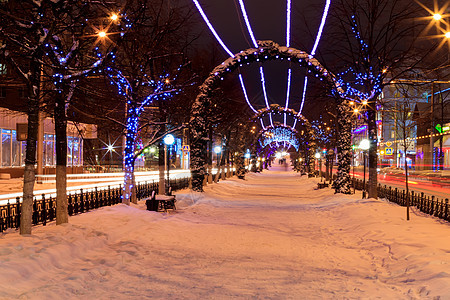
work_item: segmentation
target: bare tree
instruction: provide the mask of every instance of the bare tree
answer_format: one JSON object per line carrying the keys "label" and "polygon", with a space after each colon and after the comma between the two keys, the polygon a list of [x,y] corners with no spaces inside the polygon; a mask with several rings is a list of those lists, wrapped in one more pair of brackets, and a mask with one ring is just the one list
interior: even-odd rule
{"label": "bare tree", "polygon": [[[151,3],[143,0],[133,0],[126,3],[116,29],[122,34],[112,39],[117,45],[117,50],[111,63],[105,68],[105,72],[116,86],[119,96],[123,98],[125,109],[125,121],[123,122],[125,134],[124,162],[123,166],[125,174],[123,193],[123,203],[138,202],[135,196],[134,175],[134,166],[138,151],[136,146],[141,130],[150,125],[156,130],[149,140],[154,142],[159,141],[166,131],[172,129],[165,126],[168,122],[165,102],[172,98],[186,86],[190,84],[190,74],[186,75],[180,74],[189,63],[184,53],[190,42],[189,25],[191,14],[190,10],[177,3],[160,0]],[[141,118],[147,107],[154,107],[159,114],[148,123],[142,125]],[[163,186],[163,182],[159,183]]]}
{"label": "bare tree", "polygon": [[334,5],[332,16],[334,24],[332,33],[335,43],[332,47],[336,66],[334,72],[338,69],[345,71],[337,73],[344,92],[340,94],[344,98],[354,100],[360,105],[360,111],[365,114],[368,124],[368,135],[370,143],[369,154],[369,197],[377,198],[377,131],[376,120],[378,100],[384,86],[396,79],[402,77],[415,68],[432,49],[432,43],[420,43],[419,38],[426,28],[425,20],[417,18],[425,14],[424,10],[412,0],[338,0]]}

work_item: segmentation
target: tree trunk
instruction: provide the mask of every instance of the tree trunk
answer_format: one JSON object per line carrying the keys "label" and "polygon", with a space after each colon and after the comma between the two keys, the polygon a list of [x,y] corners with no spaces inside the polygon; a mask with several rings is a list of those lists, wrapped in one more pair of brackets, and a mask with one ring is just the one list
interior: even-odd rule
{"label": "tree trunk", "polygon": [[338,166],[336,179],[333,183],[333,188],[335,189],[335,193],[351,194],[351,188],[350,173],[352,153],[351,148],[351,129],[352,127],[351,120],[347,112],[349,109],[344,102],[338,105],[337,113],[338,129],[337,156]]}
{"label": "tree trunk", "polygon": [[212,170],[213,168],[212,164],[213,158],[213,141],[212,143],[213,135],[212,127],[210,124],[209,128],[208,133],[209,138],[208,143],[207,161],[208,163],[208,174],[207,183],[210,184],[213,182]]}
{"label": "tree trunk", "polygon": [[242,153],[239,153],[237,157],[235,157],[236,169],[236,174],[240,180],[245,178],[245,166],[244,157]]}
{"label": "tree trunk", "polygon": [[377,198],[377,159],[378,161],[377,152],[377,135],[376,116],[375,101],[370,101],[368,107],[369,107],[368,114],[368,137],[370,144],[368,152],[368,166],[369,170],[368,191],[368,198]]}
{"label": "tree trunk", "polygon": [[165,194],[165,150],[164,143],[161,141],[158,145],[158,151],[159,155],[158,159],[159,175],[159,183],[158,194],[163,195]]}
{"label": "tree trunk", "polygon": [[203,192],[203,181],[206,174],[206,167],[205,169],[206,161],[205,162],[206,155],[206,151],[207,145],[205,140],[201,138],[194,138],[194,134],[191,142],[190,146],[191,152],[191,160],[190,164],[192,181],[192,190],[198,192]]}
{"label": "tree trunk", "polygon": [[136,110],[134,106],[130,105],[128,107],[127,119],[126,142],[124,154],[124,164],[125,168],[124,173],[124,181],[122,203],[130,206],[130,202],[137,203],[135,192],[135,188],[133,183],[134,179],[134,166],[135,160],[134,156],[135,148],[135,144],[137,135],[138,125],[138,119],[139,119],[136,115]]}
{"label": "tree trunk", "polygon": [[406,157],[406,152],[407,148],[406,143],[406,139],[403,140],[405,146],[404,149],[405,157],[404,161],[405,173],[406,193],[406,197],[407,215],[407,220],[410,220],[410,200],[409,193],[408,174],[408,167]]}
{"label": "tree trunk", "polygon": [[65,99],[64,97],[65,93],[61,92],[57,93],[54,111],[55,131],[56,141],[55,145],[56,155],[56,225],[68,223],[68,210],[67,193],[66,189],[67,185],[67,121],[65,109]]}
{"label": "tree trunk", "polygon": [[[24,174],[23,195],[21,207],[20,228],[20,234],[31,234],[33,207],[33,194],[35,179],[36,146],[39,123],[39,94],[36,94],[37,89],[32,88],[39,86],[38,77],[40,75],[36,75],[28,88],[28,125],[26,147],[26,153]],[[36,74],[40,74],[38,65],[35,69]]]}
{"label": "tree trunk", "polygon": [[190,120],[190,145],[191,157],[190,164],[192,183],[192,190],[198,192],[203,192],[203,182],[206,171],[205,169],[206,159],[207,138],[206,122],[207,117],[205,111],[205,106],[210,102],[206,94],[202,94],[202,98],[208,103],[203,103],[203,101],[197,99],[192,108],[192,114]]}

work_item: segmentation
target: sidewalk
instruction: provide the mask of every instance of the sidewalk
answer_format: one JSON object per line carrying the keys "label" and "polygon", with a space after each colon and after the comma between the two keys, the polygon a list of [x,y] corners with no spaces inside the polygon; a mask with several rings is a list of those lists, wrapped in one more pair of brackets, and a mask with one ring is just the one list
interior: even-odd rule
{"label": "sidewalk", "polygon": [[70,218],[68,225],[58,226],[34,227],[32,236],[24,238],[11,230],[0,238],[1,257],[0,298],[54,299],[126,299],[314,299],[450,299],[450,239],[450,224],[414,211],[409,222],[405,221],[405,208],[379,200],[361,200],[359,195],[335,195],[332,189],[315,190],[318,179],[302,177],[279,166],[274,167],[260,174],[248,173],[245,180],[231,178],[207,186],[204,193],[194,193],[186,190],[177,193],[177,210],[168,214],[145,211],[145,203],[128,206],[122,204],[103,208]]}

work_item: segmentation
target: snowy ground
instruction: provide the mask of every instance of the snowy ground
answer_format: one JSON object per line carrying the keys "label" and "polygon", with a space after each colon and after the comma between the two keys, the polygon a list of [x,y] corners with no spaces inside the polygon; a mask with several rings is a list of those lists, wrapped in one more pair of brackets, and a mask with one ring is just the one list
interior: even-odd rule
{"label": "snowy ground", "polygon": [[450,299],[450,224],[414,211],[410,222],[405,221],[405,208],[382,201],[360,200],[358,195],[352,196],[334,195],[330,189],[314,190],[316,179],[302,178],[279,167],[260,174],[250,174],[245,181],[232,179],[208,186],[205,193],[178,192],[179,210],[168,214],[144,211],[144,203],[130,207],[123,205],[103,208],[70,218],[70,225],[35,227],[31,236],[22,237],[12,230],[0,236],[0,299],[238,299],[440,299]]}

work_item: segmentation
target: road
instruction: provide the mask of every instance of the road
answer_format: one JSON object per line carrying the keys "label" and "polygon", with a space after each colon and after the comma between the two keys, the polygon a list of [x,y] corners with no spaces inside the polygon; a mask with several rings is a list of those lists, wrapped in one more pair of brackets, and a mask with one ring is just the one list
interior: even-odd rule
{"label": "road", "polygon": [[[421,193],[422,192],[427,195],[436,197],[441,199],[450,198],[450,179],[442,177],[436,177],[432,178],[428,176],[418,175],[411,175],[408,181],[409,185],[409,189],[415,192]],[[404,174],[399,173],[393,174],[378,174],[378,183],[384,185],[390,186],[394,188],[404,189],[406,188]],[[354,176],[359,179],[363,179],[363,172],[359,170],[355,170]],[[369,175],[366,172],[366,181]],[[350,174],[353,176],[353,173]]]}

